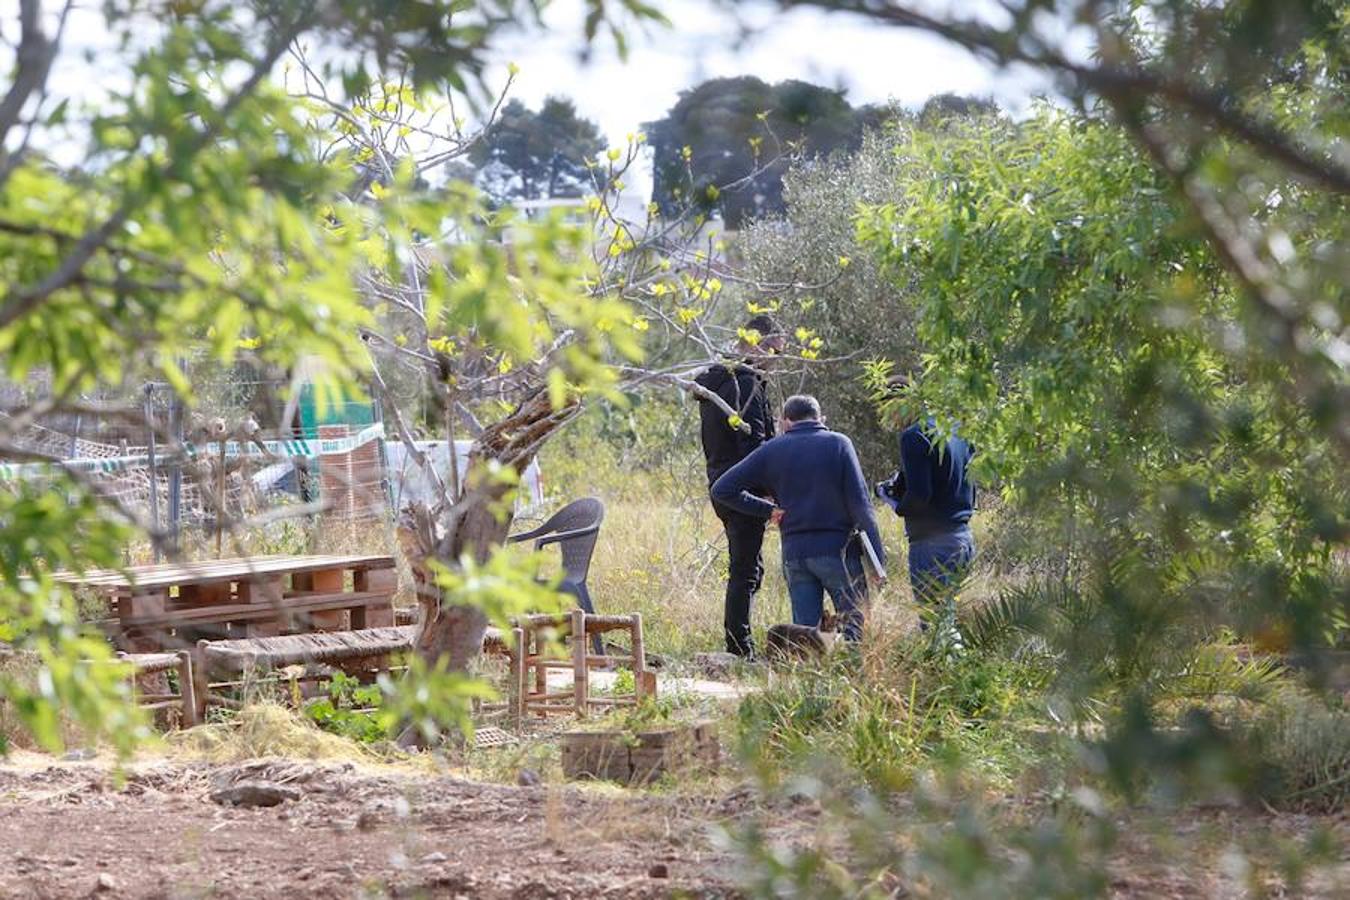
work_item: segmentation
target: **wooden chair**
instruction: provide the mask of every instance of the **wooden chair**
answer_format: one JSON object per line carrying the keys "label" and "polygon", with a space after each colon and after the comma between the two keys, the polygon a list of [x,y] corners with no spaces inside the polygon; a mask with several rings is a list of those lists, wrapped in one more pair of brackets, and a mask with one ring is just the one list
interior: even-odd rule
{"label": "wooden chair", "polygon": [[[195,689],[191,654],[185,650],[172,653],[144,653],[136,654],[121,652],[117,654],[118,660],[132,664],[134,671],[134,687],[138,705],[143,709],[155,712],[177,708],[181,711],[180,725],[185,728],[197,723]],[[170,689],[166,675],[170,671],[177,672],[178,693],[173,693]]]}
{"label": "wooden chair", "polygon": [[[569,614],[520,616],[513,623],[513,645],[508,652],[510,663],[509,705],[513,719],[519,726],[527,716],[572,712],[581,717],[587,716],[592,707],[636,706],[644,697],[654,697],[656,693],[655,673],[647,671],[641,616],[637,614],[618,616],[598,616],[577,608]],[[628,666],[634,674],[634,692],[622,695],[605,697],[594,696],[590,689],[590,671],[595,668],[617,666]],[[631,653],[625,656],[594,654],[587,646],[611,631],[628,631],[631,641]],[[549,692],[546,673],[551,669],[572,669],[572,690]]]}

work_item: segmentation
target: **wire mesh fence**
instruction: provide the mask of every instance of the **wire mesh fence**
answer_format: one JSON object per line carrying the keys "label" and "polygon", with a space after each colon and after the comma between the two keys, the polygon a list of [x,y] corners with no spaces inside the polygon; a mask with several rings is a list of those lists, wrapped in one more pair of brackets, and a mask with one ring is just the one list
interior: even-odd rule
{"label": "wire mesh fence", "polygon": [[[31,418],[22,406],[0,411],[0,430],[9,453],[0,455],[0,490],[20,488],[57,489],[72,473],[105,498],[153,527],[175,535],[192,528],[210,533],[227,524],[287,515],[287,511],[353,522],[392,518],[393,511],[412,502],[431,500],[431,479],[413,460],[401,442],[387,440],[379,409],[368,402],[330,403],[322,410],[302,396],[292,428],[263,431],[246,411],[236,422],[192,416],[186,421],[171,392],[146,388],[138,408],[122,405],[121,413],[133,408],[137,416],[68,415]],[[445,479],[452,458],[447,441],[417,441],[417,449]],[[533,508],[544,501],[537,463],[525,472],[518,508]],[[454,452],[462,482],[467,465],[469,441],[458,441]]]}

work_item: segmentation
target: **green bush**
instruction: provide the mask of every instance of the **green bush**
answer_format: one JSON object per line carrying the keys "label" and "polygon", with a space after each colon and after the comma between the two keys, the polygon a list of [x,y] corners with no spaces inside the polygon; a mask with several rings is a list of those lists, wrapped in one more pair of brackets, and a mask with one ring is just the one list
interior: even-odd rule
{"label": "green bush", "polygon": [[1261,798],[1272,807],[1315,813],[1337,813],[1350,807],[1350,712],[1332,707],[1314,698],[1288,697],[1268,706],[1266,713],[1251,723],[1239,726],[1235,738],[1263,769],[1263,782],[1260,789]]}
{"label": "green bush", "polygon": [[1045,723],[1037,707],[1047,676],[1044,669],[995,654],[968,653],[949,662],[933,659],[924,651],[928,643],[917,636],[888,647],[865,647],[860,653],[840,650],[816,667],[803,667],[773,679],[764,691],[742,700],[737,719],[741,750],[756,769],[774,779],[780,770],[809,770],[827,760],[833,769],[886,792],[909,787],[916,772],[938,758],[959,759],[995,781],[1009,782],[1037,760],[1039,741],[1027,741],[1022,731]]}
{"label": "green bush", "polygon": [[375,743],[388,737],[387,731],[376,712],[382,700],[382,691],[378,685],[364,685],[357,679],[336,671],[325,686],[328,696],[304,705],[304,714],[323,730],[364,743]]}

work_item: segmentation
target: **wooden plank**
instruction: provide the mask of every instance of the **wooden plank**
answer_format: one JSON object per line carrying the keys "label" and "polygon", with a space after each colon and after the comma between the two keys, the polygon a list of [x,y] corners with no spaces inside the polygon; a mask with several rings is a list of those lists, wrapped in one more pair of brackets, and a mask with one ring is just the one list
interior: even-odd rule
{"label": "wooden plank", "polygon": [[181,710],[181,727],[189,728],[199,724],[197,717],[197,704],[195,694],[196,685],[195,678],[192,668],[192,653],[185,649],[177,651]]}
{"label": "wooden plank", "polygon": [[588,715],[588,671],[587,664],[586,613],[578,608],[572,612],[572,643],[574,670],[574,682],[576,714],[583,719]]}
{"label": "wooden plank", "polygon": [[277,604],[263,603],[242,603],[167,612],[161,615],[131,618],[121,622],[125,629],[150,626],[180,626],[201,623],[213,623],[251,620],[334,609],[354,609],[389,604],[390,598],[384,594],[343,592],[339,594],[316,595],[290,598]]}
{"label": "wooden plank", "polygon": [[[654,697],[655,680],[646,678],[645,653],[645,643],[641,614],[634,614],[631,618],[631,642],[632,670],[634,675],[635,695],[636,701],[648,696]],[[649,695],[649,688],[653,689]]]}
{"label": "wooden plank", "polygon": [[284,599],[283,576],[278,574],[259,580],[241,581],[238,585],[238,599],[241,605],[247,605],[256,608],[265,608],[273,614],[251,619],[245,627],[245,635],[251,638],[273,636],[280,634],[283,626],[284,613],[280,611],[287,608]]}
{"label": "wooden plank", "polygon": [[180,609],[228,603],[233,599],[232,588],[233,582],[213,582],[215,583],[182,585],[177,600],[171,603],[172,608]]}
{"label": "wooden plank", "polygon": [[160,615],[165,613],[169,607],[169,600],[166,590],[138,592],[124,596],[118,598],[118,618],[124,621],[132,617]]}
{"label": "wooden plank", "polygon": [[310,555],[306,556],[270,556],[133,567],[124,570],[89,570],[83,573],[61,572],[53,574],[56,580],[69,585],[101,588],[154,587],[249,579],[262,575],[310,572],[333,568],[378,570],[394,568],[396,562],[392,556],[370,555]]}
{"label": "wooden plank", "polygon": [[392,627],[397,624],[395,612],[391,597],[387,604],[372,604],[359,607],[351,610],[351,628],[356,629],[362,629]]}
{"label": "wooden plank", "polygon": [[512,644],[510,654],[511,673],[509,698],[510,710],[514,726],[519,730],[524,718],[528,687],[526,678],[528,669],[526,662],[527,650],[525,632],[520,626],[512,629]]}
{"label": "wooden plank", "polygon": [[391,567],[385,568],[356,568],[354,572],[354,589],[360,591],[387,591],[392,594],[397,593],[399,586],[397,570]]}
{"label": "wooden plank", "polygon": [[[360,622],[352,622],[353,614],[344,608],[312,613],[311,620],[314,629],[322,631],[335,631],[366,627],[364,620]],[[345,569],[338,567],[313,571],[309,573],[298,573],[296,577],[307,578],[313,591],[332,593],[339,593],[345,591]]]}

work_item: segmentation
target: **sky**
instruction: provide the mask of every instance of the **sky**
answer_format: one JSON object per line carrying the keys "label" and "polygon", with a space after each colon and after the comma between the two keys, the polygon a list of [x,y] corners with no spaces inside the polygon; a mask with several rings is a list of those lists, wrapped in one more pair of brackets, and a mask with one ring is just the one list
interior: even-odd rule
{"label": "sky", "polygon": [[[556,0],[544,18],[549,30],[512,35],[494,54],[499,68],[513,61],[521,68],[512,95],[534,107],[551,93],[571,97],[583,114],[596,121],[611,142],[619,143],[643,122],[658,118],[675,103],[680,92],[713,77],[755,75],[769,82],[795,78],[845,90],[851,104],[894,101],[912,109],[932,95],[947,92],[992,96],[1014,115],[1026,108],[1036,94],[1048,90],[1045,80],[1027,71],[1001,71],[942,39],[916,31],[885,26],[851,15],[801,7],[784,13],[773,3],[742,2],[734,8],[753,30],[748,39],[738,42],[736,15],[714,0],[668,0],[660,5],[673,22],[670,28],[648,27],[645,35],[633,32],[628,62],[621,62],[611,43],[602,40],[588,65],[577,59],[577,25],[582,19],[583,0]],[[978,2],[957,4],[928,3],[930,8],[972,8]]]}
{"label": "sky", "polygon": [[[627,62],[620,59],[611,41],[600,39],[588,63],[579,59],[578,47],[584,0],[555,0],[545,15],[545,29],[530,28],[508,37],[494,53],[495,81],[499,84],[511,62],[520,68],[510,95],[535,108],[550,94],[571,97],[581,114],[597,122],[610,145],[620,146],[647,121],[658,119],[677,102],[680,93],[710,78],[753,74],[770,83],[793,78],[844,90],[851,104],[894,102],[915,109],[931,96],[945,92],[990,96],[1015,116],[1027,109],[1035,97],[1051,90],[1043,75],[1027,70],[1001,70],[943,39],[914,30],[891,27],[853,15],[800,7],[786,12],[771,2],[728,3],[724,0],[668,0],[658,5],[671,20],[671,26],[629,30],[630,46]],[[990,5],[982,0],[965,0],[959,3],[928,2],[926,8],[968,15]],[[633,181],[633,194],[651,190],[646,166]]]}
{"label": "sky", "polygon": [[[655,0],[655,4],[671,19],[671,26],[628,27],[630,49],[627,62],[620,59],[611,40],[600,38],[587,63],[578,58],[586,0],[553,0],[545,13],[543,29],[529,25],[500,35],[488,71],[489,83],[502,85],[512,62],[520,69],[510,95],[536,108],[549,94],[570,97],[583,115],[597,122],[610,145],[620,146],[646,122],[660,118],[678,99],[679,93],[713,77],[755,75],[769,82],[799,79],[844,90],[851,104],[894,102],[913,109],[935,94],[950,92],[991,96],[1014,116],[1026,110],[1034,97],[1050,90],[1044,77],[1028,70],[1000,70],[940,38],[909,29],[894,28],[851,15],[804,7],[785,12],[768,0]],[[82,0],[75,6],[60,59],[53,72],[53,93],[96,103],[97,94],[125,82],[126,73],[108,70],[105,62],[118,56],[100,52],[112,38],[103,27],[97,2]],[[927,11],[998,15],[994,0],[914,0]],[[644,162],[629,176],[631,194],[643,197],[650,188],[649,166]],[[14,22],[15,0],[0,0],[6,23]],[[63,147],[48,147],[60,159]]]}

